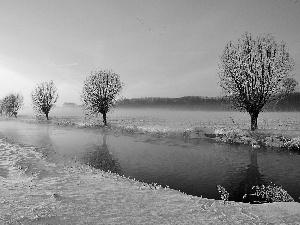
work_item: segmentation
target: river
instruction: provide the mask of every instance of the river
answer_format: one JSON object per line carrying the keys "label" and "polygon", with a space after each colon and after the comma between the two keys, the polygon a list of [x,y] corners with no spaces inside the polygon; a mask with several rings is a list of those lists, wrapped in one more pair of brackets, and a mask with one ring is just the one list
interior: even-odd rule
{"label": "river", "polygon": [[268,184],[272,182],[284,188],[296,201],[300,202],[300,158],[298,154],[278,149],[265,148],[253,149],[249,146],[218,143],[211,139],[204,138],[193,140],[155,138],[147,135],[124,135],[104,132],[100,130],[90,129],[82,129],[61,127],[49,124],[36,124],[17,121],[2,120],[0,128],[0,133],[17,142],[40,147],[44,147],[71,158],[75,158],[80,161],[104,170],[109,170],[148,183],[157,183],[193,195],[214,199],[220,199],[216,185],[222,185],[230,194],[229,200],[242,201],[242,197],[253,185]]}

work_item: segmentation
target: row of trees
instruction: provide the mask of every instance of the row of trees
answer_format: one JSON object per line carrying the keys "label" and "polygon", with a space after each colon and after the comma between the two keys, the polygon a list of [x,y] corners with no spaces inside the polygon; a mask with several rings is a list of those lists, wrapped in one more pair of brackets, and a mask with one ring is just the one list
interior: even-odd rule
{"label": "row of trees", "polygon": [[[287,50],[285,43],[277,43],[274,37],[269,34],[256,37],[247,32],[235,43],[229,42],[226,46],[220,58],[221,62],[219,66],[219,77],[225,103],[234,109],[244,112],[248,112],[251,118],[251,130],[258,129],[257,120],[259,113],[269,105],[274,104],[294,91],[298,85],[297,81],[291,77],[290,73],[294,68],[294,62]],[[107,125],[106,115],[116,104],[116,100],[122,90],[123,84],[120,80],[119,75],[110,70],[95,70],[84,82],[81,97],[82,103],[87,116],[102,114],[104,125]],[[58,97],[55,86],[52,81],[49,83],[45,82],[37,86],[31,95],[33,107],[38,113],[44,113],[48,119],[49,112]],[[14,102],[14,97],[9,96],[9,99],[2,99],[3,110],[9,114],[16,115],[18,108]],[[19,97],[18,99],[24,99]]]}
{"label": "row of trees", "polygon": [[[107,124],[106,114],[116,105],[117,99],[121,92],[124,84],[120,80],[119,75],[110,70],[96,70],[85,80],[81,94],[81,99],[83,103],[83,108],[87,116],[97,116],[102,113],[103,117],[103,122],[106,126]],[[34,110],[37,114],[45,114],[48,121],[49,117],[49,113],[51,109],[52,109],[58,98],[57,89],[52,80],[49,82],[44,82],[37,85],[31,94],[32,105]],[[18,110],[23,106],[23,96],[20,94],[10,94],[2,99],[0,106],[1,114],[4,112],[6,116],[13,116],[17,117]]]}
{"label": "row of trees", "polygon": [[[57,90],[55,85],[54,85],[53,81],[49,81],[51,82],[44,82],[40,84],[39,83],[33,91],[32,90],[31,96],[32,104],[33,108],[37,114],[45,114],[48,121],[49,117],[48,116],[51,109],[54,105],[58,98]],[[6,96],[1,100],[0,101],[0,109],[1,115],[12,116],[13,116],[17,117],[18,111],[22,108],[23,104],[23,95],[19,93],[18,94],[12,93]]]}
{"label": "row of trees", "polygon": [[[229,42],[226,46],[220,58],[219,72],[220,84],[223,94],[223,98],[226,104],[232,108],[244,112],[248,112],[251,118],[251,130],[258,129],[257,120],[259,113],[271,105],[285,98],[291,93],[295,91],[299,83],[290,76],[294,68],[294,60],[291,58],[285,43],[278,43],[272,35],[268,34],[255,37],[251,34],[247,32],[235,43]],[[81,97],[85,110],[94,115],[102,114],[104,123],[106,126],[106,113],[116,104],[116,98],[122,89],[122,84],[118,76],[110,71],[96,71],[84,81],[84,86]]]}
{"label": "row of trees", "polygon": [[[278,43],[272,35],[268,34],[255,37],[251,34],[247,32],[235,43],[229,42],[226,46],[220,58],[219,72],[220,84],[223,94],[223,98],[226,104],[232,108],[244,112],[248,112],[251,118],[251,130],[258,129],[257,120],[259,113],[271,105],[283,99],[296,90],[298,82],[290,76],[294,68],[294,60],[291,58],[285,43]],[[118,76],[110,71],[95,71],[84,83],[84,87],[81,96],[84,108],[91,114],[102,114],[104,123],[106,126],[106,113],[116,104],[116,98],[122,89],[122,84]]]}

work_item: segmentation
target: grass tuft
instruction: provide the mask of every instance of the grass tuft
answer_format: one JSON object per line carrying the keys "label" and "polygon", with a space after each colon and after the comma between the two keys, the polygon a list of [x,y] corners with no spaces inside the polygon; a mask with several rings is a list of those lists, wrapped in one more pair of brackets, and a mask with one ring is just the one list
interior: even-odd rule
{"label": "grass tuft", "polygon": [[[253,192],[249,194],[245,194],[243,197],[243,202],[249,202],[252,204],[270,203],[275,202],[294,202],[294,199],[288,194],[286,190],[285,190],[281,187],[275,185],[275,184],[271,183],[271,184],[267,186],[263,185],[259,186],[259,185],[251,187]],[[217,184],[217,188],[221,197],[221,198],[224,202],[224,205],[227,201],[228,203],[229,194],[225,189],[225,188]]]}

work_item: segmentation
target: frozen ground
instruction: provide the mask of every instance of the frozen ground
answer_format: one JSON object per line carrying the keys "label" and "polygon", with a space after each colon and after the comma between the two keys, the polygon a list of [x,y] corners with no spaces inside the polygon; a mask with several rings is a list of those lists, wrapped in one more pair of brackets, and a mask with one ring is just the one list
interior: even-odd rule
{"label": "frozen ground", "polygon": [[[202,127],[217,128],[232,126],[237,126],[241,129],[250,129],[250,118],[249,114],[235,111],[218,111],[182,110],[151,108],[125,108],[117,108],[108,114],[108,122],[112,125],[118,125],[123,127],[130,126],[142,127],[144,126],[154,130],[176,130],[191,129],[198,126]],[[258,125],[260,129],[267,130],[281,130],[300,131],[300,112],[260,112],[258,119]],[[60,119],[64,122],[68,120],[75,123],[84,121],[84,115],[81,107],[56,107],[50,111],[50,117],[55,120]],[[35,119],[35,113],[29,108],[23,108],[18,115],[20,117]],[[99,115],[99,122],[102,123],[102,119]],[[44,114],[41,118],[45,118]]]}
{"label": "frozen ground", "polygon": [[38,149],[34,147],[10,143],[6,139],[0,138],[0,184],[1,188],[0,199],[0,224],[209,224],[265,224],[269,223],[282,224],[300,224],[300,203],[277,203],[258,205],[253,205],[238,203],[224,204],[220,201],[205,199],[186,195],[177,191],[162,188],[154,189],[145,184],[109,173],[93,169],[87,166],[53,153],[45,149]]}
{"label": "frozen ground", "polygon": [[[108,130],[115,132],[142,134],[148,134],[156,137],[187,138],[201,138],[207,136],[221,135],[221,141],[238,143],[243,144],[249,144],[256,141],[260,145],[272,147],[281,147],[294,146],[293,148],[300,151],[300,113],[296,112],[263,112],[259,115],[258,122],[259,129],[254,132],[249,131],[250,123],[250,118],[248,114],[238,112],[200,111],[168,110],[166,109],[117,109],[108,115]],[[53,123],[62,126],[73,126],[81,128],[89,127],[92,128],[101,128],[103,125],[101,115],[97,118],[85,119],[80,108],[67,108],[62,107],[54,111],[50,121],[46,121],[43,115],[37,120],[33,114],[28,114],[21,112],[18,119],[26,122]]]}

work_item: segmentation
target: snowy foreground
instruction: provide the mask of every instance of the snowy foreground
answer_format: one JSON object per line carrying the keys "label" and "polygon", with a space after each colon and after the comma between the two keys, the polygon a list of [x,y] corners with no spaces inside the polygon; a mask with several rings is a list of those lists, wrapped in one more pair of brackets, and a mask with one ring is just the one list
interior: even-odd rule
{"label": "snowy foreground", "polygon": [[263,224],[267,223],[284,224],[300,224],[300,204],[295,202],[291,203],[275,203],[259,205],[252,205],[240,203],[233,203],[225,204],[221,201],[213,200],[190,196],[170,189],[154,189],[142,183],[113,174],[93,169],[74,160],[68,159],[47,150],[8,142],[4,137],[0,141],[0,224],[209,224]]}

